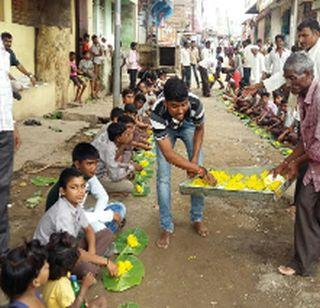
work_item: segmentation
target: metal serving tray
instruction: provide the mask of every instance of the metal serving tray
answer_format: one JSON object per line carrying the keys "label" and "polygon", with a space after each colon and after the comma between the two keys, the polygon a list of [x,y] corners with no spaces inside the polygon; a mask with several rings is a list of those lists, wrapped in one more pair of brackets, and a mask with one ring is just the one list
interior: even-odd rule
{"label": "metal serving tray", "polygon": [[[184,195],[197,194],[202,194],[206,196],[230,197],[241,198],[249,198],[253,200],[262,201],[268,201],[273,200],[275,201],[281,198],[284,193],[289,187],[293,181],[286,181],[275,191],[271,191],[263,190],[265,191],[243,190],[229,190],[219,187],[193,187],[189,186],[192,180],[188,180],[181,183],[179,186],[180,193]],[[230,174],[234,174],[241,173],[247,175],[258,174],[265,170],[271,170],[274,166],[262,166],[258,167],[242,167],[222,168],[218,168],[214,170],[223,170]]]}

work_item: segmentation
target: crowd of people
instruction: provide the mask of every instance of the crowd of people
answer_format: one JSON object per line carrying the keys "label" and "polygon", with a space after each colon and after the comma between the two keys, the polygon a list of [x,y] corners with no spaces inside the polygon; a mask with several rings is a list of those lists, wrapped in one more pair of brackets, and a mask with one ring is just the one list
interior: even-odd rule
{"label": "crowd of people", "polygon": [[[85,33],[81,39],[80,37],[79,48],[80,52],[79,57],[81,59],[77,59],[77,54],[73,51],[69,52],[70,79],[76,88],[76,93],[74,101],[76,103],[82,103],[82,96],[87,86],[87,80],[90,84],[91,98],[96,99],[100,97],[100,93],[106,83],[107,79],[112,80],[113,48],[111,44],[107,44],[106,39],[103,37],[99,38],[96,34],[91,36],[91,44],[89,34]],[[120,65],[121,77],[121,83],[122,81],[122,69],[126,66],[130,81],[129,89],[135,90],[138,74],[141,69],[139,62],[139,54],[137,51],[137,43],[133,41],[130,45],[130,50],[126,56],[122,51]],[[106,59],[109,59],[111,64],[111,71],[109,72],[109,76],[106,77],[105,66]]]}
{"label": "crowd of people", "polygon": [[[167,78],[165,72],[143,71],[136,85],[139,68],[136,44],[132,42],[127,64],[130,77],[130,86],[122,91],[122,105],[111,110],[109,123],[105,125],[91,143],[82,142],[76,145],[71,154],[70,164],[61,173],[58,181],[51,189],[47,197],[46,208],[34,232],[33,239],[15,248],[8,250],[8,225],[7,210],[14,144],[18,143],[12,116],[12,90],[9,77],[10,59],[11,55],[2,41],[0,45],[0,93],[0,143],[3,149],[0,153],[1,170],[6,176],[1,176],[0,205],[2,228],[0,232],[1,266],[0,280],[2,289],[11,301],[10,307],[44,307],[37,291],[43,285],[42,297],[47,307],[81,307],[85,299],[87,290],[95,281],[94,277],[104,266],[113,277],[117,275],[118,267],[110,258],[114,253],[114,234],[126,224],[126,206],[120,202],[109,202],[109,194],[127,195],[132,191],[135,174],[143,168],[131,159],[136,150],[151,150],[150,131],[156,140],[157,172],[157,193],[162,233],[156,243],[159,248],[168,249],[174,228],[171,206],[171,165],[184,169],[190,177],[198,176],[211,185],[216,185],[216,180],[203,165],[202,145],[204,138],[205,111],[199,98],[191,92],[191,74],[194,74],[196,83],[200,88],[199,69],[203,95],[208,96],[213,85],[218,82],[221,89],[225,87],[224,97],[233,102],[234,109],[246,115],[272,133],[278,140],[295,146],[292,154],[273,170],[273,175],[282,174],[291,179],[297,178],[295,199],[296,213],[293,260],[288,265],[279,267],[280,274],[289,275],[298,274],[311,275],[320,256],[319,192],[320,188],[320,87],[318,79],[320,70],[320,26],[316,20],[310,19],[301,23],[298,28],[298,39],[303,52],[295,49],[291,52],[284,48],[284,37],[280,34],[275,37],[275,46],[263,46],[261,39],[254,46],[249,39],[240,45],[223,48],[218,46],[214,53],[208,40],[201,52],[194,41],[184,43],[181,52],[182,79],[175,77]],[[82,58],[77,67],[75,53],[70,52],[70,78],[78,88],[76,100],[80,101],[85,86],[79,75],[83,75],[90,80],[92,97],[96,97],[99,90],[103,60],[106,50],[99,41],[98,36],[93,35],[91,48],[89,43],[90,37],[85,35],[82,42]],[[203,222],[204,195],[192,194],[191,198],[190,221],[196,233],[204,238],[209,233]],[[74,294],[68,272],[76,275],[83,283],[79,294]],[[186,145],[187,159],[173,149],[178,138]],[[99,297],[92,302],[88,303],[89,307],[106,306],[106,298]],[[90,193],[95,199],[95,205],[89,208],[86,201]],[[226,75],[225,82],[221,79],[222,73]]]}

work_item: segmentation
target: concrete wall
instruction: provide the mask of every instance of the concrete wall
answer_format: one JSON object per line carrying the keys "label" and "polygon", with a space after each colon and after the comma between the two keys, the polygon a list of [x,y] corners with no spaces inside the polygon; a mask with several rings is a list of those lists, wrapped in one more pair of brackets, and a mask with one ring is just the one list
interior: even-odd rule
{"label": "concrete wall", "polygon": [[281,34],[281,12],[279,8],[272,10],[271,15],[271,31],[272,41],[274,41],[274,37],[278,34]]}
{"label": "concrete wall", "polygon": [[258,39],[262,39],[263,41],[264,37],[265,21],[265,19],[263,18],[259,20],[258,23]]}

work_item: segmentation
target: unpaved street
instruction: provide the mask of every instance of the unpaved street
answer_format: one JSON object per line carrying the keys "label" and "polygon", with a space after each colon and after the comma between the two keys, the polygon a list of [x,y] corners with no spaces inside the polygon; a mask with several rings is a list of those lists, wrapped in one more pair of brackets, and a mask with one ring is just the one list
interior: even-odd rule
{"label": "unpaved street", "polygon": [[[210,231],[209,237],[204,239],[195,234],[190,226],[188,213],[189,209],[189,197],[179,195],[178,184],[186,178],[185,173],[174,168],[172,176],[173,208],[176,228],[175,235],[168,250],[159,250],[154,244],[159,232],[158,210],[156,206],[155,177],[152,181],[152,193],[146,198],[137,198],[129,197],[122,200],[128,207],[128,226],[140,226],[147,232],[150,238],[149,246],[140,257],[146,267],[146,275],[141,285],[121,293],[108,293],[111,308],[119,304],[130,301],[138,303],[142,308],[169,308],[252,307],[319,307],[320,295],[318,291],[320,286],[319,276],[312,278],[286,278],[276,273],[277,266],[287,261],[291,252],[293,225],[292,219],[284,209],[285,205],[290,203],[289,194],[279,203],[260,202],[243,199],[217,198],[206,198],[205,220]],[[215,97],[203,99],[206,110],[206,131],[204,147],[205,166],[210,167],[265,165],[280,162],[283,157],[277,151],[247,128],[233,115],[228,113],[224,104]],[[15,175],[12,197],[13,206],[10,211],[10,220],[13,245],[20,242],[22,238],[31,236],[44,208],[44,204],[34,209],[27,209],[23,201],[38,189],[31,185],[29,181],[31,176],[19,170]],[[90,137],[79,134],[64,146],[69,151],[78,140],[90,140]],[[49,168],[39,174],[44,175],[57,176],[61,168]],[[105,292],[100,281],[90,292],[92,296]],[[25,187],[21,187],[22,180],[29,184]],[[184,153],[180,143],[179,150]],[[48,189],[42,189],[44,195]],[[66,155],[64,150],[61,155]]]}

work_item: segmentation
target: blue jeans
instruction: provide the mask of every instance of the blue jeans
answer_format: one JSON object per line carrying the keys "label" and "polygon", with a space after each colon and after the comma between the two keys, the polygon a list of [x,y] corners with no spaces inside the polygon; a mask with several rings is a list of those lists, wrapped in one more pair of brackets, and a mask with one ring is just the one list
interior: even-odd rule
{"label": "blue jeans", "polygon": [[[162,229],[173,233],[174,228],[171,211],[171,164],[166,160],[158,146],[157,147],[157,190],[158,202],[160,210],[160,225]],[[181,139],[185,145],[188,155],[189,160],[191,160],[193,155],[193,139],[195,130],[195,126],[191,122],[186,122],[177,130],[168,129],[168,136],[173,146],[173,148],[177,139]],[[204,197],[203,195],[191,195],[191,206],[190,213],[191,223],[201,221],[203,217]],[[202,164],[202,152],[200,151],[198,164]]]}
{"label": "blue jeans", "polygon": [[[107,210],[112,209],[115,213],[119,213],[121,217],[121,221],[122,220],[125,218],[126,212],[126,208],[122,203],[119,202],[115,203],[111,203],[104,209]],[[119,226],[115,220],[113,220],[110,222],[105,223],[105,226],[114,233],[118,230]]]}

